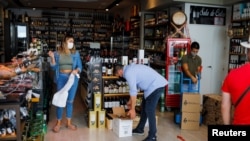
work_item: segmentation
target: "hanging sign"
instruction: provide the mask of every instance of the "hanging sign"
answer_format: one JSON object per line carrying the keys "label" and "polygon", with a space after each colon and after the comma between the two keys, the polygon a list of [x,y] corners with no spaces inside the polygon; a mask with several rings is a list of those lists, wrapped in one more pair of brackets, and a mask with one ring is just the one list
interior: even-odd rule
{"label": "hanging sign", "polygon": [[225,25],[226,17],[226,8],[211,7],[197,6],[190,6],[190,16],[189,23],[192,24],[199,24],[216,25]]}

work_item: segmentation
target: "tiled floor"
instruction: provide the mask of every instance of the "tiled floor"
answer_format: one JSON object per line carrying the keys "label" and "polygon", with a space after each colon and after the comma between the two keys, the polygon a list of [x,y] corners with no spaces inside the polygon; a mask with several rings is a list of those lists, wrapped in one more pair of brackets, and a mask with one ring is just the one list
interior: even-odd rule
{"label": "tiled floor", "polygon": [[[146,134],[143,136],[138,136],[122,137],[120,138],[115,135],[112,130],[104,129],[92,129],[88,128],[87,123],[85,119],[86,113],[86,109],[82,103],[80,96],[76,96],[74,106],[73,123],[77,125],[78,127],[77,131],[72,131],[63,126],[59,133],[55,133],[51,130],[56,122],[55,115],[55,107],[51,105],[50,116],[50,120],[48,124],[48,131],[45,137],[45,141],[101,141],[140,141],[144,139],[147,135],[147,127],[145,127]],[[181,130],[179,125],[175,124],[173,119],[174,116],[173,112],[157,112],[158,118],[158,134],[157,132],[158,141],[207,141],[207,126],[201,125],[199,130]],[[181,140],[178,136],[183,138]],[[63,121],[66,122],[65,118]]]}

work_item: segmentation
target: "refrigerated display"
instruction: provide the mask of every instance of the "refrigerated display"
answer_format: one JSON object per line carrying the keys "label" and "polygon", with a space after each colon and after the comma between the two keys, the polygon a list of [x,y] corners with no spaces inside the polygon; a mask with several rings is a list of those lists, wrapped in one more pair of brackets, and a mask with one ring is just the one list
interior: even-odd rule
{"label": "refrigerated display", "polygon": [[182,87],[181,82],[181,76],[182,72],[181,65],[181,61],[182,57],[190,51],[190,48],[191,42],[190,38],[167,38],[166,45],[166,78],[168,81],[169,82],[166,88],[165,105],[166,108],[178,108],[180,107],[180,103],[181,87]]}

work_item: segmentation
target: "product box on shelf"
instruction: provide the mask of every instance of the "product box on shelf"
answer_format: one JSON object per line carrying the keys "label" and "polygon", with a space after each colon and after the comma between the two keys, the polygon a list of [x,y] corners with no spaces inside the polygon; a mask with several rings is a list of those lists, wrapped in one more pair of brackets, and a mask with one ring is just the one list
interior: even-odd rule
{"label": "product box on shelf", "polygon": [[96,113],[98,112],[91,110],[89,110],[89,114],[88,121],[89,128],[96,128],[97,126],[97,121],[96,116],[97,118]]}
{"label": "product box on shelf", "polygon": [[94,95],[94,111],[101,111],[102,100],[101,99],[102,97],[100,92],[95,92]]}
{"label": "product box on shelf", "polygon": [[97,116],[98,114],[97,119],[97,128],[105,128],[105,121],[106,123],[105,119],[106,111],[104,110],[100,110],[102,111],[97,111]]}
{"label": "product box on shelf", "polygon": [[112,129],[113,127],[113,132],[119,137],[125,137],[132,136],[132,132],[133,120],[132,120],[128,117],[126,116],[125,109],[122,107],[113,107],[112,110],[113,110],[113,114],[109,114],[109,116],[113,118]]}

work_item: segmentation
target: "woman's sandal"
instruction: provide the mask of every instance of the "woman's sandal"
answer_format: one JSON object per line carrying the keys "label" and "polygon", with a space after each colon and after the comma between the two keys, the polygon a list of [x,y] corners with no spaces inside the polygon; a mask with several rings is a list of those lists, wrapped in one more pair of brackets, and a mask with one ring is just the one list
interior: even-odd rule
{"label": "woman's sandal", "polygon": [[53,132],[58,133],[60,130],[61,126],[60,125],[56,125],[55,127],[54,125]]}
{"label": "woman's sandal", "polygon": [[77,130],[77,126],[73,124],[69,125],[66,125],[67,128],[73,130]]}

